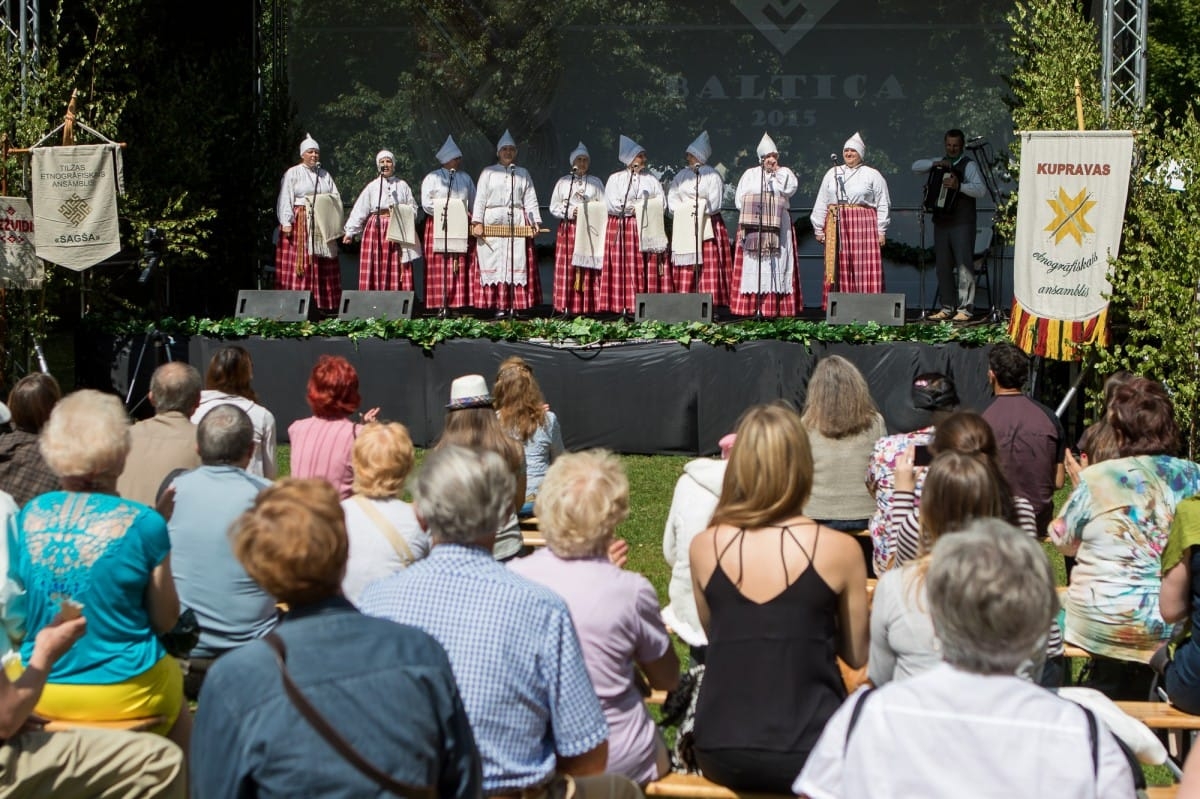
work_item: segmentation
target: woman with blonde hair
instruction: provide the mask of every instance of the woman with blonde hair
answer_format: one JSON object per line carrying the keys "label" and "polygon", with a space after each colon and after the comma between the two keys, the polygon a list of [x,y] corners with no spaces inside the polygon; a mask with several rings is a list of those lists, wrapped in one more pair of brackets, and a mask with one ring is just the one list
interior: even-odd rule
{"label": "woman with blonde hair", "polygon": [[35,711],[46,718],[93,722],[155,717],[163,719],[152,731],[167,735],[186,750],[191,727],[190,716],[183,704],[183,676],[178,663],[167,655],[157,636],[173,628],[181,611],[170,565],[170,543],[166,522],[156,510],[118,496],[116,486],[130,448],[129,419],[118,397],[84,389],[64,397],[53,409],[39,439],[43,456],[59,478],[63,490],[43,494],[28,502],[13,522],[10,573],[25,587],[26,635],[21,648],[22,661],[28,668],[38,632],[61,614],[87,615],[88,633],[54,664]]}
{"label": "woman with blonde hair", "polygon": [[429,537],[421,528],[410,503],[402,500],[406,480],[414,464],[414,448],[408,429],[403,424],[373,422],[364,426],[355,441],[352,456],[353,471],[352,496],[341,502],[348,534],[350,550],[342,585],[343,594],[356,605],[363,589],[371,582],[405,568],[428,554],[431,545]]}
{"label": "woman with blonde hair", "polygon": [[535,506],[547,548],[509,564],[512,571],[550,588],[567,602],[588,670],[609,726],[607,772],[622,774],[643,785],[669,772],[668,752],[639,694],[636,670],[641,669],[653,689],[673,690],[679,681],[679,663],[659,614],[657,595],[647,578],[618,568],[607,555],[617,527],[629,513],[629,484],[619,459],[602,449],[564,455],[550,467]]}
{"label": "woman with blonde hair", "polygon": [[868,639],[866,571],[860,548],[851,537],[833,533],[803,514],[813,483],[813,461],[806,432],[798,414],[783,402],[749,408],[739,423],[712,525],[693,539],[690,551],[697,609],[709,640],[705,672],[696,707],[694,742],[697,762],[708,779],[738,791],[786,793],[828,720],[847,695],[837,662],[838,655],[853,669],[866,662]]}
{"label": "woman with blonde hair", "polygon": [[866,380],[853,364],[841,356],[829,355],[819,360],[808,383],[805,403],[801,419],[808,434],[813,457],[813,491],[803,512],[823,525],[844,531],[865,530],[875,507],[875,501],[863,480],[876,442],[887,434],[886,424],[871,396]]}
{"label": "woman with blonde hair", "polygon": [[493,388],[495,409],[502,429],[524,446],[525,451],[526,493],[522,515],[532,512],[532,502],[536,497],[543,478],[554,459],[564,451],[561,432],[556,414],[550,410],[529,364],[518,356],[512,356],[501,362]]}

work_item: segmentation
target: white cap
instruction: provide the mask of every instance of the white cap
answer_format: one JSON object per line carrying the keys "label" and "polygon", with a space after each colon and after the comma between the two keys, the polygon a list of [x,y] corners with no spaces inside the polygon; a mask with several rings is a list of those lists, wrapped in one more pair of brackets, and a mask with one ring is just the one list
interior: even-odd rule
{"label": "white cap", "polygon": [[311,149],[320,150],[318,143],[312,137],[310,133],[306,133],[306,137],[300,144],[299,151],[301,156],[307,151]]}
{"label": "white cap", "polygon": [[393,164],[395,163],[395,155],[390,151],[385,149],[378,152],[375,158],[376,165],[380,167],[384,158],[392,160]]}
{"label": "white cap", "polygon": [[446,407],[451,410],[456,410],[479,407],[490,407],[492,403],[492,397],[488,389],[485,378],[481,375],[471,374],[458,377],[453,380],[451,386],[450,401]]}
{"label": "white cap", "polygon": [[570,153],[569,160],[569,164],[573,166],[576,159],[581,156],[586,157],[590,159],[590,155],[586,146],[580,141],[575,149]]}
{"label": "white cap", "polygon": [[762,159],[771,154],[778,154],[778,149],[775,143],[768,134],[764,134],[757,147],[756,152],[758,158]]}
{"label": "white cap", "polygon": [[637,142],[621,134],[619,140],[619,159],[624,165],[629,166],[637,155],[645,152],[645,148],[641,147]]}
{"label": "white cap", "polygon": [[510,132],[506,129],[504,133],[499,140],[496,146],[496,152],[499,153],[499,150],[506,146],[511,146],[515,148],[517,144]]}
{"label": "white cap", "polygon": [[452,135],[448,135],[444,143],[435,156],[439,164],[444,164],[450,161],[463,156],[462,152],[453,139]]}
{"label": "white cap", "polygon": [[686,149],[686,152],[691,154],[702,164],[706,164],[712,153],[712,149],[709,137],[707,131],[703,131]]}
{"label": "white cap", "polygon": [[858,153],[861,158],[865,158],[866,146],[860,134],[857,132],[845,142],[843,149],[852,149],[858,152]]}

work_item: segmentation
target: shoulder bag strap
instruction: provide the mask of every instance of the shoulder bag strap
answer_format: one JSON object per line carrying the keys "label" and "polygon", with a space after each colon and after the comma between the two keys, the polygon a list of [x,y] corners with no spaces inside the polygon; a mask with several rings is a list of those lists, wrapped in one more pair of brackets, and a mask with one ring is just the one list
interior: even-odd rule
{"label": "shoulder bag strap", "polygon": [[307,700],[292,680],[286,666],[286,648],[282,640],[274,631],[262,638],[272,650],[279,666],[285,691],[289,699],[309,724],[350,764],[385,790],[393,794],[414,799],[436,799],[436,793],[431,787],[415,786],[398,781],[369,762],[354,749]]}
{"label": "shoulder bag strap", "polygon": [[866,701],[875,689],[874,687],[869,687],[864,690],[852,709],[850,717],[848,721],[843,748],[843,758],[848,748],[851,734],[858,722],[861,713],[864,708]]}
{"label": "shoulder bag strap", "polygon": [[354,495],[353,500],[367,515],[389,542],[406,567],[412,563],[415,559],[411,550],[407,543],[395,528],[369,499],[361,495]]}

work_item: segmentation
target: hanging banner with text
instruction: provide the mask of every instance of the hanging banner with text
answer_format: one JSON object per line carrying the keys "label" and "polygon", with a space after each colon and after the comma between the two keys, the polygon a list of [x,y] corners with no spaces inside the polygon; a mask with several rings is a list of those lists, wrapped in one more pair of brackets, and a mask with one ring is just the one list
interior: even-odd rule
{"label": "hanging banner with text", "polygon": [[34,239],[37,255],[45,261],[82,272],[120,251],[117,196],[121,180],[122,159],[119,144],[36,147],[32,151],[32,196],[35,221]]}
{"label": "hanging banner with text", "polygon": [[36,257],[33,239],[34,224],[32,211],[28,201],[22,197],[0,197],[0,286],[18,289],[35,289],[40,287],[44,276],[44,271],[41,261]]}
{"label": "hanging banner with text", "polygon": [[1110,260],[1118,256],[1131,168],[1133,137],[1130,131],[1048,131],[1021,133],[1021,159],[1014,264],[1014,297],[1008,335],[1027,353],[1063,360],[1077,359],[1079,344],[1108,344],[1107,320]]}

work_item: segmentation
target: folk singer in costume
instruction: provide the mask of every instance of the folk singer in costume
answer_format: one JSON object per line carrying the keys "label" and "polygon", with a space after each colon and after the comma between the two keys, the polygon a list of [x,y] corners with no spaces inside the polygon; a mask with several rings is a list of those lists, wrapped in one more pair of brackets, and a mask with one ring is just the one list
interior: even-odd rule
{"label": "folk singer in costume", "polygon": [[497,309],[502,312],[529,308],[541,302],[541,288],[533,241],[541,226],[539,206],[532,180],[527,170],[516,165],[517,144],[507,129],[497,144],[498,163],[485,168],[480,176],[473,210],[471,230],[477,241],[471,281],[471,304],[476,307]]}
{"label": "folk singer in costume", "polygon": [[276,250],[276,289],[312,291],[317,309],[328,312],[337,311],[341,297],[340,269],[336,241],[342,234],[342,205],[340,195],[331,175],[319,165],[320,146],[309,134],[300,145],[300,163],[288,169],[283,176],[276,211],[280,227]]}
{"label": "folk singer in costume", "polygon": [[878,171],[864,164],[865,144],[859,133],[855,133],[843,146],[843,165],[834,166],[826,173],[815,201],[811,217],[816,240],[825,244],[826,257],[825,295],[835,285],[837,291],[855,293],[879,293],[883,291],[883,279],[880,249],[884,243],[889,222],[890,199],[886,181]]}
{"label": "folk singer in costume", "polygon": [[686,149],[687,169],[677,173],[670,186],[667,196],[668,209],[673,216],[671,271],[673,291],[681,293],[700,292],[712,293],[714,306],[729,306],[732,263],[729,237],[720,212],[724,190],[724,182],[717,170],[707,164],[712,151],[708,133],[704,130]]}
{"label": "folk singer in costume", "polygon": [[913,173],[930,175],[930,182],[926,184],[925,209],[932,211],[935,260],[939,291],[940,309],[928,316],[933,320],[970,321],[973,309],[975,289],[974,262],[976,223],[976,201],[988,192],[978,165],[965,154],[965,135],[961,129],[951,129],[944,136],[945,157],[941,159],[921,159],[912,164]]}
{"label": "folk singer in costume", "polygon": [[664,198],[662,187],[658,179],[645,170],[647,159],[645,149],[622,134],[619,140],[619,158],[626,168],[609,176],[605,188],[608,219],[605,248],[605,264],[601,274],[599,310],[626,313],[633,311],[636,293],[666,292],[670,290],[669,277],[665,274],[664,257],[668,244],[663,218]]}
{"label": "folk singer in costume", "polygon": [[450,135],[435,156],[442,167],[426,175],[421,184],[421,206],[427,216],[424,229],[425,293],[424,303],[427,309],[461,308],[470,304],[469,264],[474,251],[474,242],[469,233],[469,214],[475,201],[475,185],[471,176],[461,170],[463,154]]}
{"label": "folk singer in costume", "polygon": [[778,147],[765,133],[756,150],[760,165],[745,171],[737,186],[735,204],[740,214],[730,307],[734,315],[792,316],[804,307],[798,276],[797,244],[789,208],[791,199],[798,187],[798,179],[793,171],[780,165]]}
{"label": "folk singer in costume", "polygon": [[375,160],[379,174],[360,193],[345,226],[343,244],[349,244],[361,233],[360,268],[358,290],[414,290],[411,262],[421,256],[420,245],[416,238],[415,219],[417,204],[408,184],[395,174],[395,157],[389,150],[380,150]]}
{"label": "folk singer in costume", "polygon": [[604,258],[607,211],[604,195],[604,184],[596,177],[589,175],[590,157],[587,149],[581,141],[570,155],[571,173],[559,179],[554,188],[549,207],[550,213],[561,220],[556,238],[553,306],[556,312],[575,314],[594,313],[598,308],[598,289]]}

